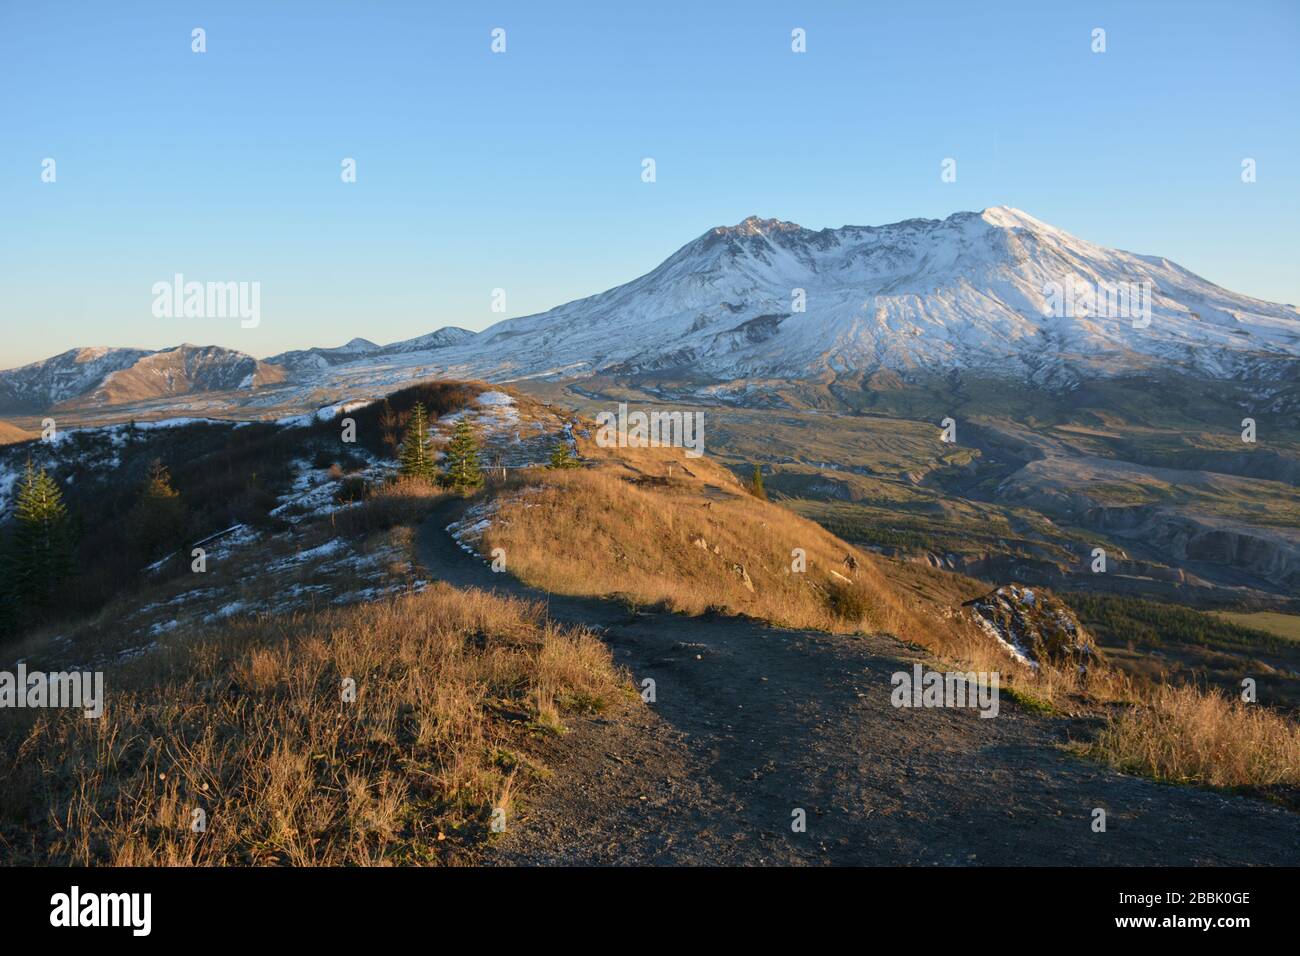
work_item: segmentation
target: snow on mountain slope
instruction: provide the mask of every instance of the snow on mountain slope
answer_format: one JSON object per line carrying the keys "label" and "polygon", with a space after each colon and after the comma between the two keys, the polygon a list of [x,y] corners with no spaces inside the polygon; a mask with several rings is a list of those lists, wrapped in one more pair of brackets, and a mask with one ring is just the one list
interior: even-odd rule
{"label": "snow on mountain slope", "polygon": [[447,326],[430,333],[384,346],[380,351],[384,354],[394,354],[415,352],[459,345],[474,337],[476,333],[459,327]]}
{"label": "snow on mountain slope", "polygon": [[292,373],[309,372],[326,369],[332,366],[361,360],[377,351],[380,347],[371,341],[357,337],[340,346],[328,348],[319,347],[285,352],[272,356],[265,360],[269,364],[279,366]]}
{"label": "snow on mountain slope", "polygon": [[[627,284],[540,314],[497,323],[465,344],[429,357],[430,370],[492,378],[580,376],[600,372],[689,371],[724,380],[758,377],[809,377],[882,368],[935,372],[956,367],[1060,386],[1078,378],[1159,366],[1215,376],[1271,374],[1300,356],[1300,314],[1294,307],[1269,303],[1225,290],[1160,257],[1138,255],[1088,243],[1013,208],[993,207],[981,213],[959,212],[941,221],[916,219],[884,226],[807,230],[795,224],[752,217],[736,226],[714,228],[685,246],[653,271]],[[1052,306],[1052,283],[1058,286],[1149,285],[1149,325],[1141,316],[1108,318]],[[805,312],[794,308],[797,289],[805,290]]]}
{"label": "snow on mountain slope", "polygon": [[40,362],[0,373],[0,412],[36,412],[64,402],[83,401],[98,407],[188,394],[193,392],[244,389],[275,383],[283,379],[283,370],[265,364],[244,353],[214,346],[199,347],[188,344],[157,351],[102,347],[71,350]]}
{"label": "snow on mountain slope", "polygon": [[462,343],[476,334],[468,330],[449,326],[418,337],[381,346],[363,338],[355,338],[341,346],[330,348],[315,348],[285,352],[264,360],[269,364],[280,366],[295,375],[308,374],[339,365],[353,363],[390,355],[434,350]]}
{"label": "snow on mountain slope", "polygon": [[0,373],[0,411],[38,410],[86,393],[101,383],[109,374],[128,367],[149,354],[147,350],[119,348],[92,347],[71,350],[41,361]]}
{"label": "snow on mountain slope", "polygon": [[193,346],[189,344],[148,354],[127,368],[112,372],[89,396],[89,403],[96,405],[114,405],[199,392],[254,388],[283,381],[284,374],[281,369],[263,363],[244,353],[215,346]]}

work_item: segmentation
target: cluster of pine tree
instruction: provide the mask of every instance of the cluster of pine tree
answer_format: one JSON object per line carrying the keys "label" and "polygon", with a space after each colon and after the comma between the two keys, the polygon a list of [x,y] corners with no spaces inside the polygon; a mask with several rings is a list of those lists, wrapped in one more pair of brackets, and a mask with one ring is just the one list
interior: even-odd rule
{"label": "cluster of pine tree", "polygon": [[457,422],[447,446],[443,466],[440,473],[431,446],[427,411],[422,403],[418,402],[414,405],[399,451],[399,476],[440,483],[459,492],[469,492],[483,485],[477,438],[468,420],[463,417]]}
{"label": "cluster of pine tree", "polygon": [[[44,468],[36,468],[29,459],[16,491],[11,529],[0,543],[0,631],[13,631],[41,620],[45,615],[67,603],[64,599],[76,574],[76,532],[58,484]],[[149,561],[182,547],[190,524],[189,513],[161,461],[154,460],[139,500],[130,513],[131,560]],[[114,555],[113,560],[121,560],[123,555]]]}

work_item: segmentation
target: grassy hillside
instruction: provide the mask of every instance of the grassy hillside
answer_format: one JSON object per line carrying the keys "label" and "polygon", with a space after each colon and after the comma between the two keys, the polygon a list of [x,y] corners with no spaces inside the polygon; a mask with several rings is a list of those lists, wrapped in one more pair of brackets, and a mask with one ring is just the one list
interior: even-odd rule
{"label": "grassy hillside", "polygon": [[[1300,480],[1300,435],[1291,416],[1254,405],[1250,385],[1157,376],[1084,382],[1075,389],[1055,392],[965,375],[903,379],[892,373],[811,383],[751,382],[743,390],[701,381],[584,380],[578,383],[528,383],[524,386],[592,414],[617,402],[705,410],[709,456],[745,477],[760,463],[773,497],[801,499],[798,510],[849,542],[922,556],[931,551],[953,568],[982,577],[1017,576],[1034,585],[1060,587],[1062,577],[1075,578],[1070,586],[1214,606],[1225,589],[1249,588],[1261,600],[1283,601],[1294,588],[1296,485]],[[1089,553],[1097,546],[1124,563],[1122,571],[1100,579],[1091,573]],[[1248,415],[1258,422],[1259,441],[1243,443],[1240,421]],[[940,442],[939,423],[948,416],[956,420],[956,444]],[[1134,530],[1159,510],[1160,534]],[[1195,540],[1185,553],[1178,546],[1190,534]]]}
{"label": "grassy hillside", "polygon": [[[491,521],[479,544],[485,553],[504,547],[510,570],[528,583],[554,593],[615,595],[633,603],[664,606],[690,615],[711,611],[743,614],[782,626],[851,632],[870,628],[920,640],[933,633],[934,600],[919,598],[918,588],[944,586],[943,603],[953,606],[983,590],[980,584],[955,575],[939,576],[919,567],[890,566],[887,572],[878,558],[848,545],[821,527],[780,506],[751,496],[730,472],[704,458],[689,459],[673,448],[604,450],[582,440],[581,450],[596,467],[567,471],[531,471],[496,493]],[[955,622],[947,628],[945,644],[955,653],[977,654],[985,642]]]}
{"label": "grassy hillside", "polygon": [[[420,593],[341,610],[249,619],[174,637],[138,662],[111,669],[107,676],[107,710],[98,721],[72,711],[3,710],[0,717],[0,859],[24,864],[197,865],[259,864],[320,865],[463,862],[490,836],[493,811],[501,809],[508,829],[518,795],[547,770],[532,757],[536,737],[562,731],[565,713],[601,709],[622,699],[621,682],[603,645],[587,631],[554,626],[538,606],[439,585]],[[343,701],[344,680],[355,681],[355,701]],[[206,814],[206,832],[193,831],[196,809]]]}

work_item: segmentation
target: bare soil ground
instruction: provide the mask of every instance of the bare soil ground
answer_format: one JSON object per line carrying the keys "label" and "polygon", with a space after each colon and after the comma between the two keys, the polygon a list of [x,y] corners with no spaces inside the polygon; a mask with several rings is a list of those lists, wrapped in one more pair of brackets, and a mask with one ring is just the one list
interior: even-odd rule
{"label": "bare soil ground", "polygon": [[[999,717],[982,720],[974,710],[893,708],[890,676],[924,657],[890,636],[851,636],[778,629],[747,619],[632,612],[620,602],[541,595],[464,552],[444,529],[463,511],[464,502],[449,501],[422,526],[417,540],[420,559],[432,578],[547,601],[553,618],[596,628],[639,687],[646,677],[655,680],[656,700],[579,721],[551,745],[552,778],[535,790],[484,859],[496,864],[1180,865],[1279,865],[1300,863],[1300,815],[1257,800],[1126,776],[1067,753],[1059,745],[1088,736],[1095,728],[1085,722],[1029,714],[1003,695]],[[1106,833],[1092,831],[1094,807],[1106,810]],[[792,813],[806,810],[807,831],[791,832]]]}

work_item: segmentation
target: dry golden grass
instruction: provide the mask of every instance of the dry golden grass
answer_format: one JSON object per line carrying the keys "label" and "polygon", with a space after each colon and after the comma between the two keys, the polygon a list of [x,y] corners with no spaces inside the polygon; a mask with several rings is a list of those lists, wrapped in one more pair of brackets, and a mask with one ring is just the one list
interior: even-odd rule
{"label": "dry golden grass", "polygon": [[[606,469],[538,473],[521,477],[505,493],[483,549],[506,548],[510,568],[529,584],[554,593],[619,595],[631,603],[663,606],[689,615],[714,610],[747,615],[783,626],[851,632],[867,628],[893,630],[906,624],[907,611],[871,557],[850,548],[818,526],[782,508],[756,500],[732,484],[731,488],[682,476],[680,468],[673,479]],[[806,573],[792,571],[796,547],[806,552]],[[850,554],[858,564],[854,571],[843,563]]]}
{"label": "dry golden grass", "polygon": [[1249,787],[1300,786],[1300,729],[1292,720],[1259,706],[1228,699],[1216,691],[1186,686],[1161,685],[1148,692],[1145,700],[1110,721],[1089,750],[1092,754],[1121,769],[1162,779],[1224,787]]}
{"label": "dry golden grass", "polygon": [[[529,753],[529,740],[557,729],[564,714],[597,709],[619,697],[622,682],[601,642],[585,630],[560,627],[545,619],[540,606],[439,585],[421,594],[325,613],[235,622],[200,643],[176,643],[106,676],[107,710],[102,718],[88,721],[77,712],[9,710],[0,715],[0,859],[23,863],[153,865],[438,863],[463,860],[486,835],[493,808],[508,806],[519,786],[544,771]],[[355,679],[356,702],[343,702],[343,679]],[[192,831],[195,809],[206,812],[206,832]]]}

